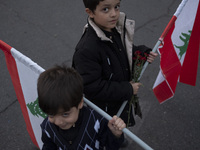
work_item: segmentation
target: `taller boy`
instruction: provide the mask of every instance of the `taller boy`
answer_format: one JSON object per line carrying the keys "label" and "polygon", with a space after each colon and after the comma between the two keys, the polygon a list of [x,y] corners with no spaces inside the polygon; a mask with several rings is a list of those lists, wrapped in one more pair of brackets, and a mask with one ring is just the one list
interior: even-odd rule
{"label": "taller boy", "polygon": [[[112,116],[117,113],[124,100],[130,100],[132,95],[137,94],[139,87],[142,83],[135,83],[131,82],[132,58],[132,53],[136,50],[146,51],[150,51],[150,49],[144,46],[133,46],[133,38],[135,22],[126,18],[124,13],[120,13],[120,0],[83,0],[86,10],[87,14],[89,15],[88,19],[88,23],[85,27],[84,33],[81,38],[81,39],[77,45],[75,53],[73,59],[73,66],[81,75],[83,79],[84,83],[84,91],[85,97],[90,100],[105,111]],[[127,123],[127,114],[128,106],[126,106],[120,117]],[[148,58],[148,62],[152,62],[157,55],[156,53],[151,52]],[[134,119],[131,115],[131,125],[134,125]]]}

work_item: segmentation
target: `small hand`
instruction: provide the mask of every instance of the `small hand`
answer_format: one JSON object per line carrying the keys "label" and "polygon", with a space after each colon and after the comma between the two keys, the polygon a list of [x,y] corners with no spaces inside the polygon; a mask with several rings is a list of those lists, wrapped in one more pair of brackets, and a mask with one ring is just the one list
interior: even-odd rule
{"label": "small hand", "polygon": [[123,120],[115,115],[110,121],[109,119],[108,126],[113,134],[117,137],[120,137],[122,133],[122,131],[126,126],[126,125]]}
{"label": "small hand", "polygon": [[139,88],[142,84],[137,82],[135,84],[132,80],[130,83],[132,86],[133,90],[133,94],[136,95],[137,95]]}
{"label": "small hand", "polygon": [[147,56],[147,61],[150,63],[152,63],[158,55],[157,53],[151,51],[148,57]]}

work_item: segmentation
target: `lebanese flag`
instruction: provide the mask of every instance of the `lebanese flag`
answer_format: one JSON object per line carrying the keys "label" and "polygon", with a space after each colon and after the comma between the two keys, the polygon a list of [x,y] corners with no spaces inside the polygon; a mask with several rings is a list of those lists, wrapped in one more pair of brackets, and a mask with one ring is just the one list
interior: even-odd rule
{"label": "lebanese flag", "polygon": [[197,74],[198,60],[199,53],[200,37],[200,9],[199,0],[183,0],[163,33],[160,38],[162,42],[159,49],[160,57],[160,71],[156,80],[153,87],[153,91],[159,102],[161,103],[173,97],[174,95],[177,83],[180,82],[191,85],[195,86]]}
{"label": "lebanese flag", "polygon": [[37,97],[37,80],[39,76],[40,73],[44,71],[44,69],[39,66],[27,57],[23,55],[15,49],[10,46],[2,41],[0,39],[0,49],[4,52],[6,60],[7,67],[10,74],[15,91],[23,114],[27,128],[27,130],[31,138],[31,139],[36,146],[41,149],[43,144],[41,140],[42,131],[41,130],[40,125],[46,116],[41,110],[38,105]]}

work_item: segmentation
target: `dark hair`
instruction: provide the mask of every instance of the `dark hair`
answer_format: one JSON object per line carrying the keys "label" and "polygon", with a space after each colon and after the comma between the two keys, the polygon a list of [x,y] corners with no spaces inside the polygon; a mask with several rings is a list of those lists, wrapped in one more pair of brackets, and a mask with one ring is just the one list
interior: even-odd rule
{"label": "dark hair", "polygon": [[83,2],[85,6],[85,8],[89,8],[93,13],[94,11],[96,8],[96,7],[100,2],[101,1],[105,1],[103,0],[83,0]]}
{"label": "dark hair", "polygon": [[39,106],[45,114],[53,115],[57,114],[59,109],[63,109],[64,111],[68,111],[73,107],[78,107],[78,106],[81,101],[83,97],[83,84],[81,76],[72,68],[68,68],[64,66],[54,66],[56,67],[47,70],[40,74],[37,85],[38,96],[38,100]]}

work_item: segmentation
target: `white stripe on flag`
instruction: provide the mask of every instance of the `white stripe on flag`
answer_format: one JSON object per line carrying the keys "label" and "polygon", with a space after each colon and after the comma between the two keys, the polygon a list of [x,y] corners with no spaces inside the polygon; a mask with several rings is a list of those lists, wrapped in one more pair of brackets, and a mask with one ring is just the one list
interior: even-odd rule
{"label": "white stripe on flag", "polygon": [[[180,59],[180,49],[176,47],[176,46],[180,46],[185,44],[184,41],[179,38],[181,35],[183,38],[187,38],[182,35],[184,33],[190,35],[189,31],[192,31],[195,19],[198,6],[198,0],[193,0],[193,2],[189,2],[189,1],[185,4],[184,5],[184,11],[183,11],[179,14],[178,18],[175,23],[175,28],[172,34],[172,36],[171,38],[174,45],[177,45],[174,47],[176,51],[177,55]],[[184,53],[181,58],[180,62],[181,62],[182,65],[185,57],[185,55],[186,53]],[[191,9],[192,7],[192,11]],[[197,2],[194,2],[195,1]]]}
{"label": "white stripe on flag", "polygon": [[17,98],[21,108],[22,112],[27,128],[27,130],[30,136],[32,141],[35,145],[41,149],[43,144],[41,140],[41,130],[40,125],[43,120],[46,116],[41,110],[38,105],[37,96],[37,79],[40,73],[44,71],[44,69],[39,66],[30,59],[19,52],[4,42],[0,40],[0,49],[2,49],[5,55],[7,67],[10,74],[15,91]]}
{"label": "white stripe on flag", "polygon": [[[18,74],[19,76],[20,82],[26,105],[29,104],[33,104],[36,100],[38,96],[37,93],[37,80],[40,73],[44,71],[44,70],[30,59],[22,54],[18,51],[16,49],[12,48],[11,51],[11,53],[15,60],[17,67]],[[30,109],[27,109],[29,118],[32,126],[33,131],[35,135],[35,137],[40,148],[42,148],[41,133],[40,126],[39,126],[42,122],[44,118],[43,118],[39,115],[32,115],[34,114],[30,112]],[[33,105],[34,108],[32,109],[39,109],[35,107],[39,107],[37,105]]]}

